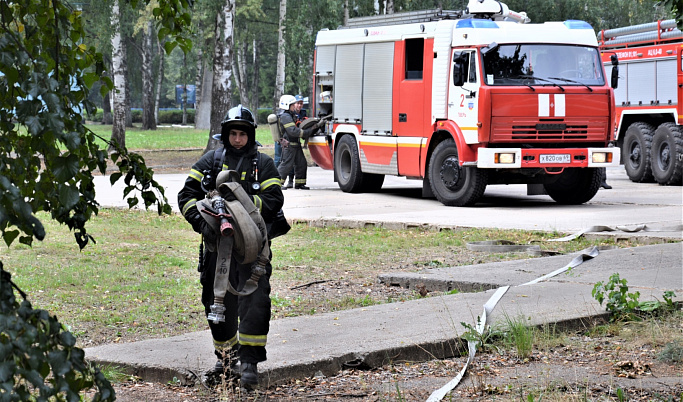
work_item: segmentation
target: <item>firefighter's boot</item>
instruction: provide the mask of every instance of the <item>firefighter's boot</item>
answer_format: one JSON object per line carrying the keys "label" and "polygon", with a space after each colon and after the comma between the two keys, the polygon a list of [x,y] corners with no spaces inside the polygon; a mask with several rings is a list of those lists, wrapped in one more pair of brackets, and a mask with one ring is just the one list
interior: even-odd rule
{"label": "firefighter's boot", "polygon": [[240,382],[241,386],[247,389],[255,389],[258,385],[258,378],[257,363],[252,363],[242,362],[239,367],[240,375]]}
{"label": "firefighter's boot", "polygon": [[213,368],[212,368],[205,373],[203,381],[208,387],[214,387],[224,382],[229,382],[239,378],[240,372],[238,359],[234,353],[228,353],[226,356],[218,358]]}

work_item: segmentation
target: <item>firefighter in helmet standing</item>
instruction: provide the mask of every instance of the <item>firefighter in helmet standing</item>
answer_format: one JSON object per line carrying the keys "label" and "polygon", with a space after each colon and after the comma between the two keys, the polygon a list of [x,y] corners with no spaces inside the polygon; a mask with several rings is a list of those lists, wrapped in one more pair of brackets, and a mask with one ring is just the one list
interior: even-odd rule
{"label": "firefighter in helmet standing", "polygon": [[[217,255],[216,246],[217,235],[201,215],[197,203],[205,198],[206,194],[216,188],[216,177],[221,170],[232,170],[238,173],[240,183],[267,224],[274,221],[284,202],[279,173],[270,157],[259,152],[255,136],[256,123],[251,111],[240,105],[229,110],[221,125],[221,133],[213,137],[222,141],[223,146],[202,156],[193,166],[183,188],[178,195],[178,203],[185,218],[196,232],[202,234],[203,243],[200,249],[200,281],[203,289],[201,299],[208,317],[214,298],[214,282]],[[273,268],[268,262],[265,274],[260,277],[255,291],[247,296],[238,296],[231,293],[225,293],[225,322],[209,321],[217,361],[214,368],[209,371],[209,379],[215,382],[221,373],[227,377],[240,375],[241,384],[247,388],[254,388],[258,383],[257,364],[266,360],[266,344],[271,312],[270,289],[269,279]],[[230,265],[230,284],[236,289],[249,278],[252,264],[239,264],[233,250]]]}
{"label": "firefighter in helmet standing", "polygon": [[[307,190],[310,188],[306,186],[307,170],[307,162],[302,149],[301,139],[306,139],[321,129],[318,125],[305,129],[301,129],[297,126],[298,116],[300,109],[296,98],[291,95],[283,95],[280,100],[279,106],[282,111],[279,118],[280,129],[287,144],[282,148],[282,159],[278,169],[283,187],[289,173],[294,167],[295,184],[294,189],[300,189]],[[303,105],[303,100],[299,103]]]}

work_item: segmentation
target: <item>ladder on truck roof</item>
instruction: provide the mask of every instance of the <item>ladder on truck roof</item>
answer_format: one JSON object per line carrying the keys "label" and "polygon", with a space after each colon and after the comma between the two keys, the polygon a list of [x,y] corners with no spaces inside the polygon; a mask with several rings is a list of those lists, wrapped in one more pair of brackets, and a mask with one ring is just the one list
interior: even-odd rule
{"label": "ladder on truck roof", "polygon": [[636,46],[645,44],[658,43],[672,41],[683,38],[683,33],[678,29],[674,19],[666,20],[643,24],[612,29],[606,30],[601,30],[597,37],[599,43],[601,48]]}
{"label": "ladder on truck roof", "polygon": [[525,12],[516,12],[509,9],[506,4],[495,0],[469,0],[467,9],[463,11],[445,10],[437,9],[416,11],[363,17],[349,18],[347,26],[340,26],[339,29],[350,28],[361,28],[379,26],[395,25],[428,22],[450,19],[483,18],[497,20],[505,20],[514,21],[520,23],[526,23],[531,22]]}
{"label": "ladder on truck roof", "polygon": [[405,12],[390,14],[360,17],[349,18],[348,25],[340,28],[359,28],[390,25],[396,25],[427,22],[437,21],[445,19],[460,19],[463,15],[463,11],[445,10],[435,9],[425,10]]}

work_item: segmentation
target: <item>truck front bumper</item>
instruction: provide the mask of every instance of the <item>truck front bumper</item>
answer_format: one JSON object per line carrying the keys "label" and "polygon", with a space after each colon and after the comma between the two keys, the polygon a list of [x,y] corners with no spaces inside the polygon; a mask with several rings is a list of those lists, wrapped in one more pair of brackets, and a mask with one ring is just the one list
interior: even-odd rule
{"label": "truck front bumper", "polygon": [[548,148],[533,149],[511,148],[478,148],[477,168],[485,168],[505,169],[512,168],[593,168],[619,166],[620,162],[620,149],[616,147],[607,147],[603,148],[566,148],[562,149]]}

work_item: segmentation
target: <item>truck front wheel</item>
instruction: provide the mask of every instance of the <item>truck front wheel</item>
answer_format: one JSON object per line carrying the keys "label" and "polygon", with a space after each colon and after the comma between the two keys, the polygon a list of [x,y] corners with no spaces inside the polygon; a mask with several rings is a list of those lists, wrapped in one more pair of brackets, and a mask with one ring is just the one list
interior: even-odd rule
{"label": "truck front wheel", "polygon": [[344,135],[339,141],[335,148],[334,167],[335,172],[340,189],[345,192],[355,193],[362,191],[362,175],[358,150],[356,142],[352,135]]}
{"label": "truck front wheel", "polygon": [[576,205],[584,203],[592,199],[599,190],[602,179],[602,172],[597,168],[566,168],[562,173],[558,174],[555,180],[549,183],[544,184],[544,188],[549,196],[555,201],[560,204],[569,205]]}
{"label": "truck front wheel", "polygon": [[652,182],[653,178],[651,170],[651,146],[654,129],[649,123],[637,122],[630,125],[625,133],[624,142],[624,163],[625,169],[630,180],[634,182]]}
{"label": "truck front wheel", "polygon": [[681,184],[681,180],[683,173],[683,133],[680,126],[677,126],[673,123],[663,123],[657,129],[652,140],[651,155],[652,174],[658,183],[664,185],[676,185]]}
{"label": "truck front wheel", "polygon": [[437,145],[431,156],[429,166],[429,178],[431,190],[438,200],[447,206],[467,206],[475,204],[481,197],[486,189],[487,181],[487,174],[484,170],[473,167],[463,167],[459,166],[458,150],[453,139],[448,139]]}

